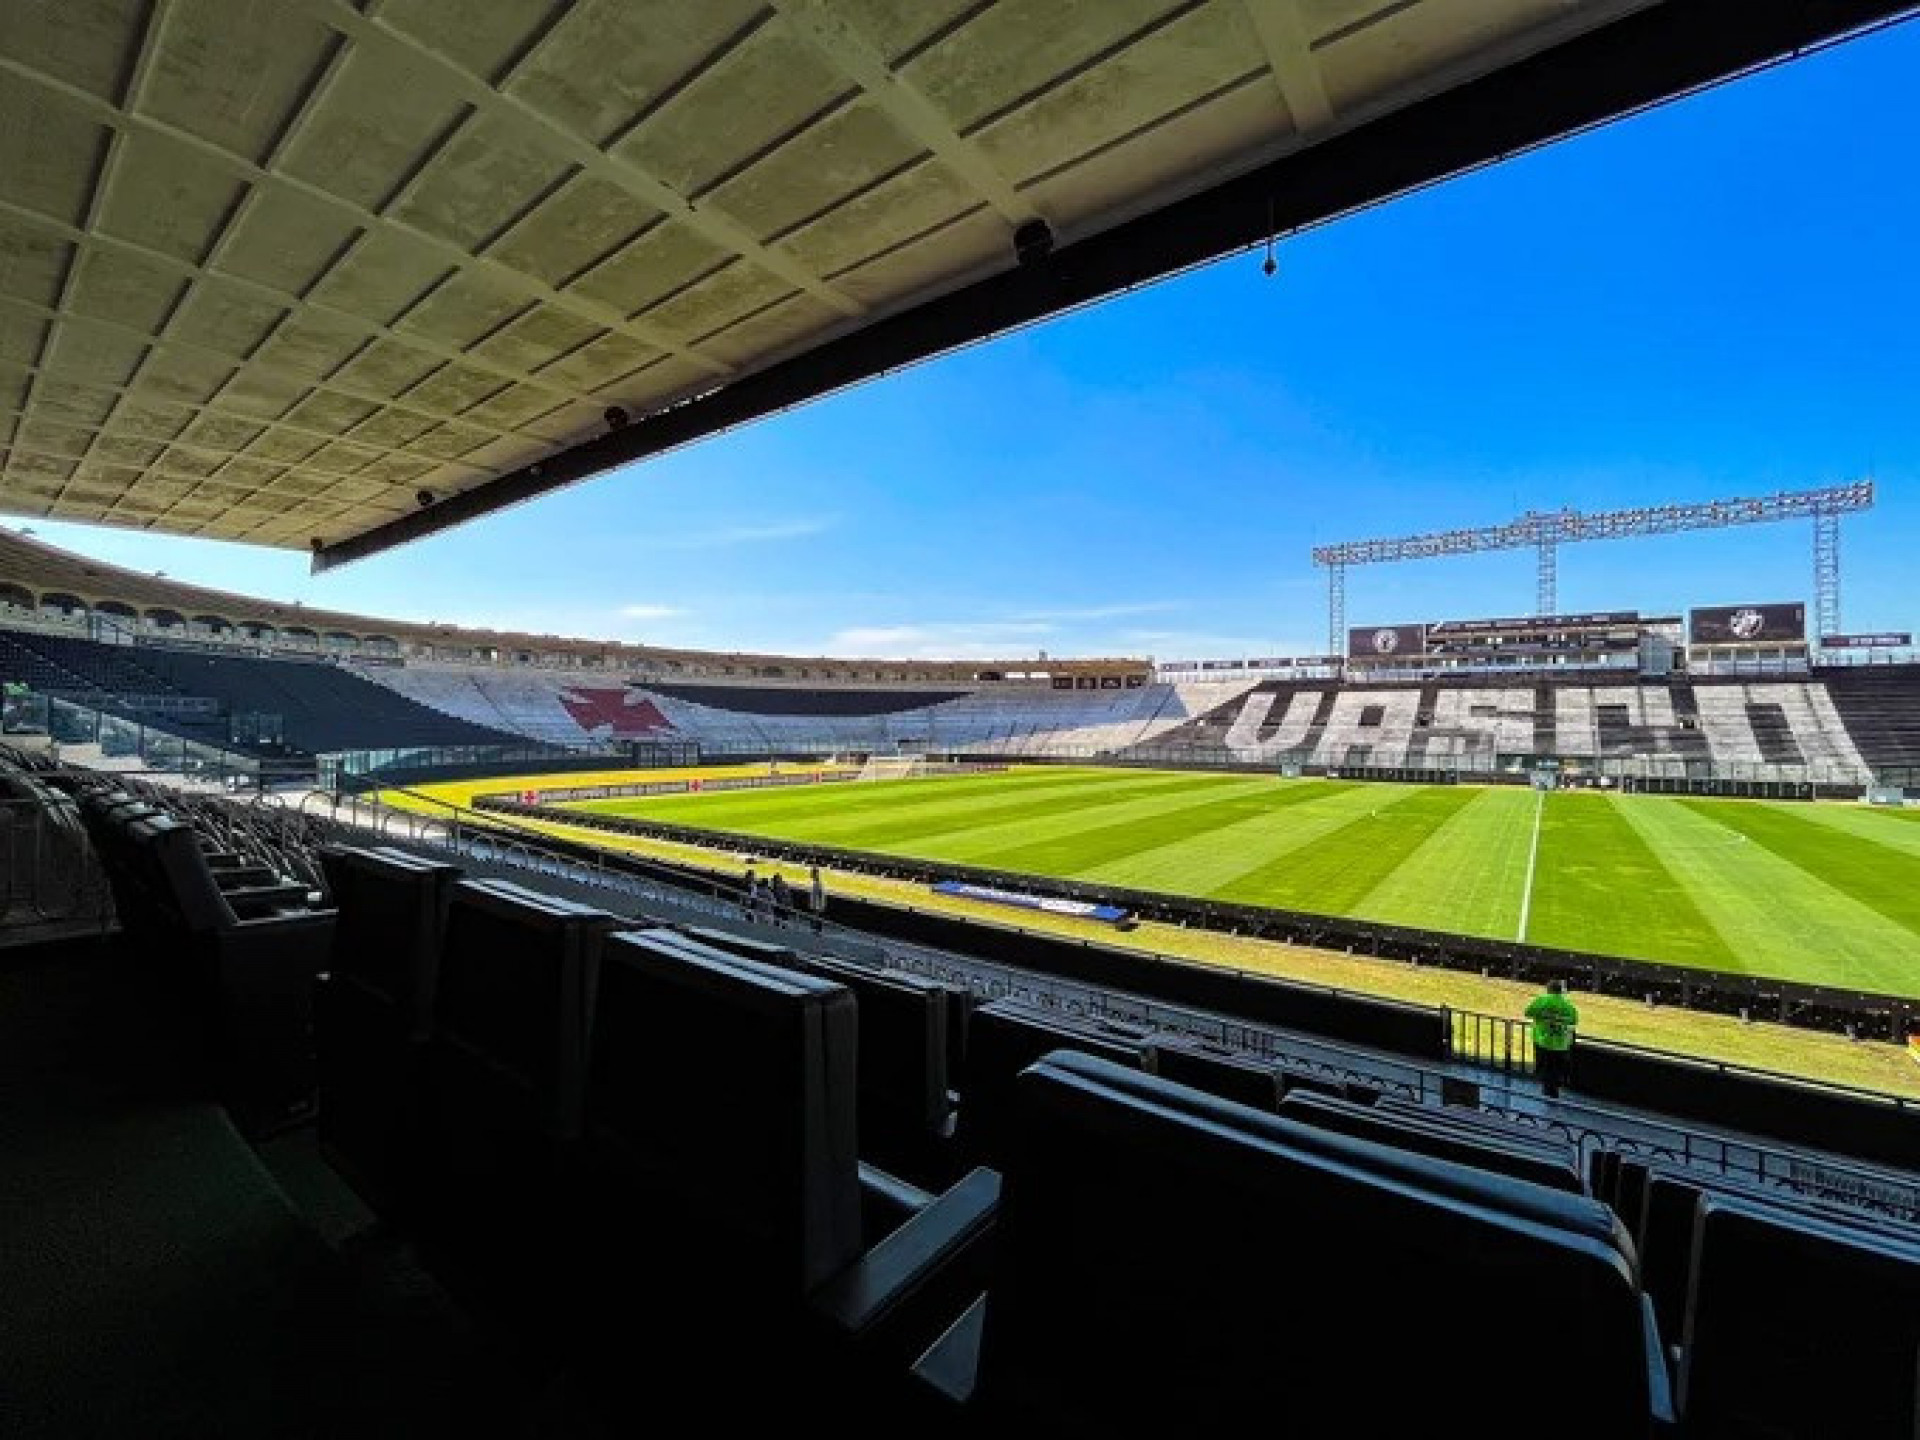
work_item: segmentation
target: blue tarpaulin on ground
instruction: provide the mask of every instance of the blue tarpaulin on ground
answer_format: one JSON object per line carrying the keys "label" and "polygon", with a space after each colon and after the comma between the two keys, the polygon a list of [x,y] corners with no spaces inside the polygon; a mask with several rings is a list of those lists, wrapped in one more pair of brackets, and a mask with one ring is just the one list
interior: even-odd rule
{"label": "blue tarpaulin on ground", "polygon": [[1129,912],[1118,906],[1027,894],[981,885],[955,881],[934,882],[930,887],[934,892],[957,897],[1038,910],[1057,915],[1115,923],[1128,918]]}

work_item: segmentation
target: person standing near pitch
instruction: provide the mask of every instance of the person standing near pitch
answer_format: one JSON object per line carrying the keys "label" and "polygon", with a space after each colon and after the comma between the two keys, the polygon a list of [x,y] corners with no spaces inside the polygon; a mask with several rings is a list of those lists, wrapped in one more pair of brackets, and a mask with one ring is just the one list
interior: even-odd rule
{"label": "person standing near pitch", "polygon": [[808,903],[812,919],[812,928],[815,933],[821,933],[823,926],[827,899],[825,886],[818,864],[811,866]]}
{"label": "person standing near pitch", "polygon": [[1564,981],[1555,978],[1549,982],[1545,993],[1535,998],[1526,1008],[1525,1017],[1532,1022],[1536,1069],[1547,1097],[1557,1098],[1568,1077],[1570,1054],[1579,1017],[1577,1008],[1566,998]]}

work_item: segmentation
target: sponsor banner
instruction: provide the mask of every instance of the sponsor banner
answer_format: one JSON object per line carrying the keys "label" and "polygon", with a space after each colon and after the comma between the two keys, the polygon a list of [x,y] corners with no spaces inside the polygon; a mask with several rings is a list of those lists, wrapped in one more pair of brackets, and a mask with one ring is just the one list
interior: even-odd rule
{"label": "sponsor banner", "polygon": [[1805,640],[1805,604],[1796,602],[1696,608],[1690,612],[1690,643],[1697,645],[1774,645]]}
{"label": "sponsor banner", "polygon": [[1128,917],[1129,912],[1122,907],[1019,893],[982,885],[955,881],[940,881],[931,884],[930,889],[939,894],[1041,911],[1051,914],[1116,923]]}
{"label": "sponsor banner", "polygon": [[1911,632],[1875,632],[1824,636],[1820,642],[1821,648],[1838,649],[1906,648],[1912,645]]}
{"label": "sponsor banner", "polygon": [[1421,623],[1373,627],[1356,627],[1349,630],[1348,652],[1349,658],[1385,661],[1419,658],[1425,654],[1427,627]]}
{"label": "sponsor banner", "polygon": [[1518,617],[1501,617],[1478,620],[1452,620],[1432,623],[1427,629],[1430,638],[1462,633],[1473,634],[1496,633],[1527,633],[1571,629],[1638,625],[1640,618],[1637,611],[1622,612],[1599,612],[1546,616]]}

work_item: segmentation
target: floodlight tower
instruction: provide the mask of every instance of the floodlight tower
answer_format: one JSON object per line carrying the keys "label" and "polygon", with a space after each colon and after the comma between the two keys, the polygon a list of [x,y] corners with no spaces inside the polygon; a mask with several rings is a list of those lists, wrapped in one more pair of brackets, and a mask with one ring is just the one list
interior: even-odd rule
{"label": "floodlight tower", "polygon": [[1814,639],[1840,632],[1840,516],[1873,507],[1874,482],[1865,480],[1813,490],[1703,502],[1672,503],[1590,514],[1571,509],[1549,512],[1531,511],[1500,525],[1315,547],[1312,561],[1328,571],[1328,654],[1343,654],[1346,637],[1345,612],[1347,569],[1351,566],[1530,547],[1536,551],[1536,615],[1557,614],[1557,551],[1561,543],[1635,537],[1805,519],[1813,521]]}

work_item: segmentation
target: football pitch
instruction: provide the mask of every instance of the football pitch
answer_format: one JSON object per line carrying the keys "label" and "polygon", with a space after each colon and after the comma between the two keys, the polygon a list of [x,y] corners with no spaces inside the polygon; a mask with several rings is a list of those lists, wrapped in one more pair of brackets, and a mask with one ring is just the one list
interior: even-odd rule
{"label": "football pitch", "polygon": [[1920,997],[1920,813],[1842,804],[1791,804],[1498,787],[1440,786],[1127,770],[1037,767],[994,774],[581,802],[575,808],[788,840],[1541,944]]}

